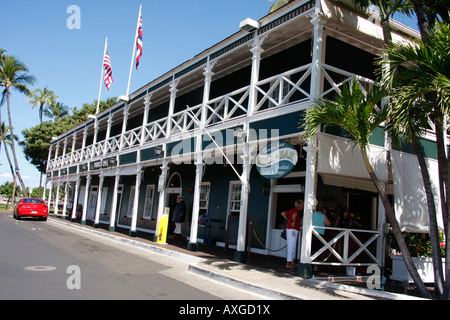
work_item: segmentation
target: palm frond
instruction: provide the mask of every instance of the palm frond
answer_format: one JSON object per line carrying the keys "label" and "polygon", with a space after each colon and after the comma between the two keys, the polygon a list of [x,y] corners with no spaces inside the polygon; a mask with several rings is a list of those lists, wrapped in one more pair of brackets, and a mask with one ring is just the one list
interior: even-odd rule
{"label": "palm frond", "polygon": [[310,137],[314,136],[322,125],[334,125],[343,129],[349,133],[352,140],[359,145],[363,151],[369,143],[369,138],[377,127],[387,119],[387,108],[381,104],[382,99],[386,96],[386,92],[380,88],[375,88],[366,92],[362,88],[358,81],[355,80],[346,84],[341,87],[341,92],[337,94],[334,100],[325,100],[323,99],[316,101],[314,105],[306,111],[304,122],[302,126],[305,131],[306,135]]}

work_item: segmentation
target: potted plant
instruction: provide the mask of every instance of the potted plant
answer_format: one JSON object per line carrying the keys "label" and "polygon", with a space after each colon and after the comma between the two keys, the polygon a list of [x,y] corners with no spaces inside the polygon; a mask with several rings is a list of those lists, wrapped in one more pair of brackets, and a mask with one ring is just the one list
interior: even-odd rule
{"label": "potted plant", "polygon": [[[434,272],[432,262],[431,253],[432,251],[430,238],[428,234],[406,233],[405,236],[405,240],[408,246],[418,272],[424,283],[434,283]],[[391,252],[390,256],[392,263],[392,275],[390,276],[390,280],[414,282],[407,271],[402,257],[395,248],[395,244],[391,244]],[[444,236],[441,232],[440,237],[440,242],[441,256],[445,258],[445,245]]]}

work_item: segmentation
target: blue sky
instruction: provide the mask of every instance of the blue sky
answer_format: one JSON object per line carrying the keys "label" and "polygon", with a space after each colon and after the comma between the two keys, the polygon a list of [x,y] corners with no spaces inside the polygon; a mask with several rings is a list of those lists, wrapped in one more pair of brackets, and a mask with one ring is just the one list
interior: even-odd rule
{"label": "blue sky", "polygon": [[[103,85],[101,99],[126,94],[130,64],[139,9],[139,5],[143,5],[143,55],[138,72],[133,70],[130,91],[131,93],[173,68],[238,31],[240,22],[246,18],[260,19],[267,14],[273,2],[269,0],[179,0],[166,1],[144,0],[81,0],[33,0],[9,1],[1,0],[2,17],[0,24],[0,47],[26,64],[38,81],[30,90],[47,86],[59,96],[59,101],[72,108],[97,99],[105,37],[108,37],[109,51],[112,63],[114,82],[109,92]],[[38,109],[32,109],[26,98],[14,91],[11,103],[14,129],[16,134],[22,139],[21,131],[39,124]],[[20,170],[26,185],[34,188],[39,185],[39,172],[23,158],[22,149],[17,146]],[[12,180],[7,160],[2,149],[0,159],[0,184]],[[66,11],[71,4],[80,8],[80,29],[69,29],[67,23],[74,16]],[[2,106],[2,119],[6,119],[6,106]],[[403,23],[415,27],[414,21],[405,20]]]}

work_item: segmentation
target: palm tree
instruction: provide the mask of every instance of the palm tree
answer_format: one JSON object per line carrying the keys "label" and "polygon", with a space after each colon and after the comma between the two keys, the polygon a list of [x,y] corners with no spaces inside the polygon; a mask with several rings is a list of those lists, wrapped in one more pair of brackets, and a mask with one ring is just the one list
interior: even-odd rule
{"label": "palm tree", "polygon": [[413,7],[410,0],[353,0],[357,7],[362,10],[366,12],[370,5],[376,6],[378,9],[380,15],[381,25],[383,32],[384,41],[387,46],[392,46],[392,38],[391,29],[389,21],[394,15],[396,13],[400,12],[407,15],[411,15]]}
{"label": "palm tree", "polygon": [[33,92],[29,94],[29,98],[32,98],[28,102],[32,104],[32,108],[36,107],[34,106],[39,106],[39,111],[40,123],[42,123],[43,119],[44,107],[46,104],[50,106],[51,105],[55,103],[55,102],[58,98],[53,91],[49,90],[47,86],[43,89],[37,89]]}
{"label": "palm tree", "polygon": [[[446,235],[447,249],[448,247],[450,234],[449,215],[450,193],[447,189],[450,185],[449,168],[449,162],[445,152],[444,133],[444,115],[449,115],[450,97],[450,26],[446,24],[438,24],[437,29],[424,36],[427,41],[416,44],[398,44],[388,50],[381,63],[388,66],[383,81],[391,87],[392,93],[392,121],[398,131],[407,131],[404,135],[412,141],[416,148],[423,176],[428,175],[427,168],[417,140],[427,127],[426,120],[430,114],[434,123],[438,154],[441,205]],[[429,207],[430,225],[430,230],[436,279],[435,283],[443,283],[442,266],[442,260],[440,255],[439,236],[435,210]],[[446,281],[443,288],[444,292],[443,297],[448,298],[450,287],[450,250],[446,250]],[[438,294],[439,295],[443,292],[440,288]],[[432,197],[427,190],[427,196]]]}
{"label": "palm tree", "polygon": [[44,111],[44,114],[49,117],[54,119],[54,122],[56,122],[61,118],[66,117],[69,113],[69,108],[62,103],[60,102],[53,102],[55,103],[49,105]]}
{"label": "palm tree", "polygon": [[[39,106],[39,111],[40,123],[42,123],[43,119],[44,107],[46,104],[50,106],[56,103],[56,101],[58,98],[53,91],[49,90],[47,86],[43,89],[37,89],[33,92],[28,95],[32,99],[28,101],[28,102],[32,104],[32,108],[36,107],[34,106]],[[40,173],[40,178],[39,191],[38,196],[41,197],[41,190],[43,173],[41,171]]]}
{"label": "palm tree", "polygon": [[[28,69],[25,65],[14,58],[5,54],[5,50],[0,48],[0,87],[4,87],[0,104],[3,104],[6,98],[7,104],[8,117],[11,134],[14,136],[10,105],[10,101],[11,89],[15,89],[21,93],[28,94],[30,89],[26,88],[28,84],[34,84],[35,78],[28,74]],[[17,159],[14,139],[11,146],[15,167],[16,174],[22,187],[25,197],[28,197],[27,189],[20,175],[18,162]]]}
{"label": "palm tree", "polygon": [[423,41],[426,42],[426,37],[430,30],[434,28],[436,22],[439,21],[443,23],[450,23],[450,0],[411,0],[414,6],[414,10],[416,14],[418,22],[418,25]]}
{"label": "palm tree", "polygon": [[347,131],[350,135],[352,139],[359,148],[367,171],[379,194],[383,204],[387,218],[391,226],[399,247],[402,252],[406,267],[422,296],[430,298],[431,297],[416,269],[398,223],[396,219],[395,214],[385,189],[378,179],[369,160],[368,155],[369,138],[372,134],[387,118],[388,107],[381,104],[382,99],[386,97],[387,93],[384,89],[376,87],[366,93],[364,91],[356,80],[351,83],[344,84],[334,101],[328,100],[319,100],[310,108],[306,112],[303,127],[307,136],[312,137],[316,134],[319,127],[324,124],[329,124],[338,126]]}
{"label": "palm tree", "polygon": [[[15,135],[13,136],[7,132],[10,132],[10,127],[6,126],[4,122],[2,122],[0,128],[0,148],[2,142],[5,150],[5,153],[9,164],[12,176],[14,177],[13,190],[11,201],[11,203],[13,203],[16,189],[16,176],[14,172],[14,168],[12,164],[11,160],[7,146],[12,144],[12,139],[13,139],[18,142],[18,137]],[[8,206],[7,204],[6,210],[8,210]]]}

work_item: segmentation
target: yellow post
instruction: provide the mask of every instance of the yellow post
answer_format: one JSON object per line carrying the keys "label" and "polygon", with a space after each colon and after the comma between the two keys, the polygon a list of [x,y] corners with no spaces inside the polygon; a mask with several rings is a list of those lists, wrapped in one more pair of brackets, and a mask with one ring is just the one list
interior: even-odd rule
{"label": "yellow post", "polygon": [[164,213],[160,219],[158,227],[157,239],[157,243],[161,243],[166,244],[169,219],[170,208],[165,208],[165,209]]}

